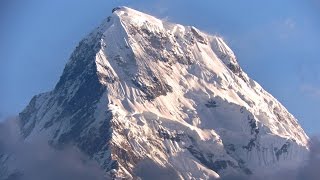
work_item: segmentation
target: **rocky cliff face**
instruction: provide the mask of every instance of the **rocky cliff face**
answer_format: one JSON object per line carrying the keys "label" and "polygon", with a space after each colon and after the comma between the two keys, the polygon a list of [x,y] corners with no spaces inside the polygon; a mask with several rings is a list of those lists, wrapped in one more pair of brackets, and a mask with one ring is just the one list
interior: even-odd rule
{"label": "rocky cliff face", "polygon": [[196,28],[162,21],[153,17],[126,7],[121,7],[113,10],[112,14],[96,29],[77,46],[64,70],[63,74],[53,91],[35,96],[20,115],[21,130],[25,141],[33,141],[37,136],[45,137],[52,146],[75,145],[103,168],[108,176],[129,179],[145,176],[141,169],[147,160],[159,167],[171,169],[179,179],[202,179],[217,178],[231,173],[254,174],[262,170],[267,171],[289,165],[295,165],[306,158],[308,138],[294,117],[275,99],[241,69],[232,50],[227,46],[221,37],[213,36],[203,33]]}

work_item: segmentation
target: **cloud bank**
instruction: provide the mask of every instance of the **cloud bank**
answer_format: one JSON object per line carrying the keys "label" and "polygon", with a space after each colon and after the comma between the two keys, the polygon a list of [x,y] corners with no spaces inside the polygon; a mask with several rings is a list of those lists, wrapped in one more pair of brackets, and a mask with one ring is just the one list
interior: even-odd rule
{"label": "cloud bank", "polygon": [[[35,140],[31,143],[22,141],[18,130],[17,119],[11,118],[0,124],[0,179],[11,180],[68,180],[72,179],[83,180],[105,180],[110,178],[106,177],[105,173],[96,162],[90,159],[76,148],[72,147],[68,147],[58,150],[51,147],[46,141],[39,139]],[[299,169],[285,169],[279,170],[273,174],[260,176],[262,174],[250,176],[250,177],[237,174],[232,174],[221,179],[224,180],[281,180],[285,179],[292,180],[318,180],[320,176],[320,141],[318,137],[315,137],[310,139],[310,152],[308,160]],[[137,164],[134,173],[143,180],[151,179],[155,180],[159,179],[180,179],[180,177],[176,171],[172,168],[162,167],[156,164],[151,159],[147,159]],[[9,177],[5,176],[8,171],[7,166],[12,167],[16,167],[18,170],[13,173]],[[9,160],[6,160],[4,154],[10,154]]]}
{"label": "cloud bank", "polygon": [[302,165],[299,168],[295,169],[285,169],[275,170],[274,174],[270,174],[266,175],[262,174],[250,176],[251,177],[235,174],[233,174],[226,177],[222,178],[222,180],[319,180],[320,176],[320,142],[319,137],[313,137],[310,141],[310,151],[308,160]]}
{"label": "cloud bank", "polygon": [[[103,180],[107,179],[104,175],[103,171],[96,162],[91,160],[76,148],[72,147],[68,147],[58,150],[55,149],[48,145],[46,141],[39,139],[33,141],[33,143],[21,141],[17,125],[17,119],[12,118],[2,123],[0,123],[0,179],[6,178],[6,180],[69,180],[73,179],[80,180]],[[8,177],[1,176],[6,174],[8,170],[6,166],[15,167],[18,169]],[[10,159],[3,163],[1,161],[5,160],[5,156],[1,156],[1,154],[10,154]]]}
{"label": "cloud bank", "polygon": [[141,161],[137,164],[137,165],[134,170],[134,173],[143,180],[147,180],[151,179],[154,180],[177,180],[181,179],[177,172],[172,168],[168,167],[163,167],[155,163],[150,159],[146,159]]}

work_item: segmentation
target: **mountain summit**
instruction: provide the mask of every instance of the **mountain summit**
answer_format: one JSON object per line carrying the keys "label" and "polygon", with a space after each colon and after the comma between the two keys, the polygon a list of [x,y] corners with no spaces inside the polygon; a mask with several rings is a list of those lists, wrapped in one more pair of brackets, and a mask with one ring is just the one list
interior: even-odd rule
{"label": "mountain summit", "polygon": [[84,153],[97,162],[109,177],[129,179],[141,178],[148,179],[148,173],[162,170],[171,173],[172,178],[189,179],[215,179],[232,173],[249,174],[272,171],[277,168],[297,165],[305,159],[308,152],[308,138],[296,119],[271,95],[241,69],[233,52],[226,44],[223,38],[206,34],[194,27],[170,23],[126,7],[114,8],[112,15],[90,34],[80,42],[72,54],[54,90],[33,97],[30,103],[19,115],[21,131],[25,141],[32,141],[38,137],[45,138],[53,147],[60,147],[67,144],[76,146]]}

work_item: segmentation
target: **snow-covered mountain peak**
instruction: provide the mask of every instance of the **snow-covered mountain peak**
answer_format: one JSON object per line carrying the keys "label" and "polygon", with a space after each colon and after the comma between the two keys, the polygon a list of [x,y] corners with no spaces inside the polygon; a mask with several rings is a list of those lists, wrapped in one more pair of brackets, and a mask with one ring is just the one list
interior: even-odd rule
{"label": "snow-covered mountain peak", "polygon": [[98,162],[108,175],[131,179],[138,176],[136,169],[147,159],[160,166],[174,170],[178,177],[186,179],[201,179],[217,178],[233,172],[251,174],[261,170],[270,171],[274,168],[302,162],[306,158],[308,138],[294,117],[273,97],[241,69],[234,53],[221,38],[204,33],[194,27],[166,22],[151,16],[126,7],[114,8],[112,15],[107,19],[77,46],[64,70],[63,74],[53,91],[35,96],[20,115],[22,132],[25,138],[30,141],[38,136],[45,136],[53,145],[73,144]]}
{"label": "snow-covered mountain peak", "polygon": [[118,7],[113,9],[113,15],[118,16],[121,20],[124,23],[133,24],[137,26],[142,25],[147,22],[149,22],[156,26],[161,27],[163,26],[163,22],[160,20],[152,16],[135,10],[124,6],[120,7]]}

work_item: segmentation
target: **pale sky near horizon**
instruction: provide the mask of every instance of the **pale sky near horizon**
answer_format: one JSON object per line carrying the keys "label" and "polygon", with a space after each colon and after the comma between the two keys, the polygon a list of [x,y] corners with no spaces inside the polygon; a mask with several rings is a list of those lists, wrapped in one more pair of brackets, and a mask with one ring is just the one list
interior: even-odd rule
{"label": "pale sky near horizon", "polygon": [[0,119],[20,112],[28,103],[33,95],[51,90],[57,82],[72,51],[80,40],[100,23],[105,18],[111,14],[112,8],[121,5],[128,6],[166,20],[186,25],[192,25],[208,33],[221,35],[235,53],[241,66],[248,74],[281,102],[299,121],[308,134],[320,134],[320,121],[317,114],[320,110],[320,0],[271,0],[267,1],[247,0],[240,1],[228,0],[205,0],[201,1],[181,0],[89,0],[31,0],[27,1],[11,0],[1,0],[0,5]]}

